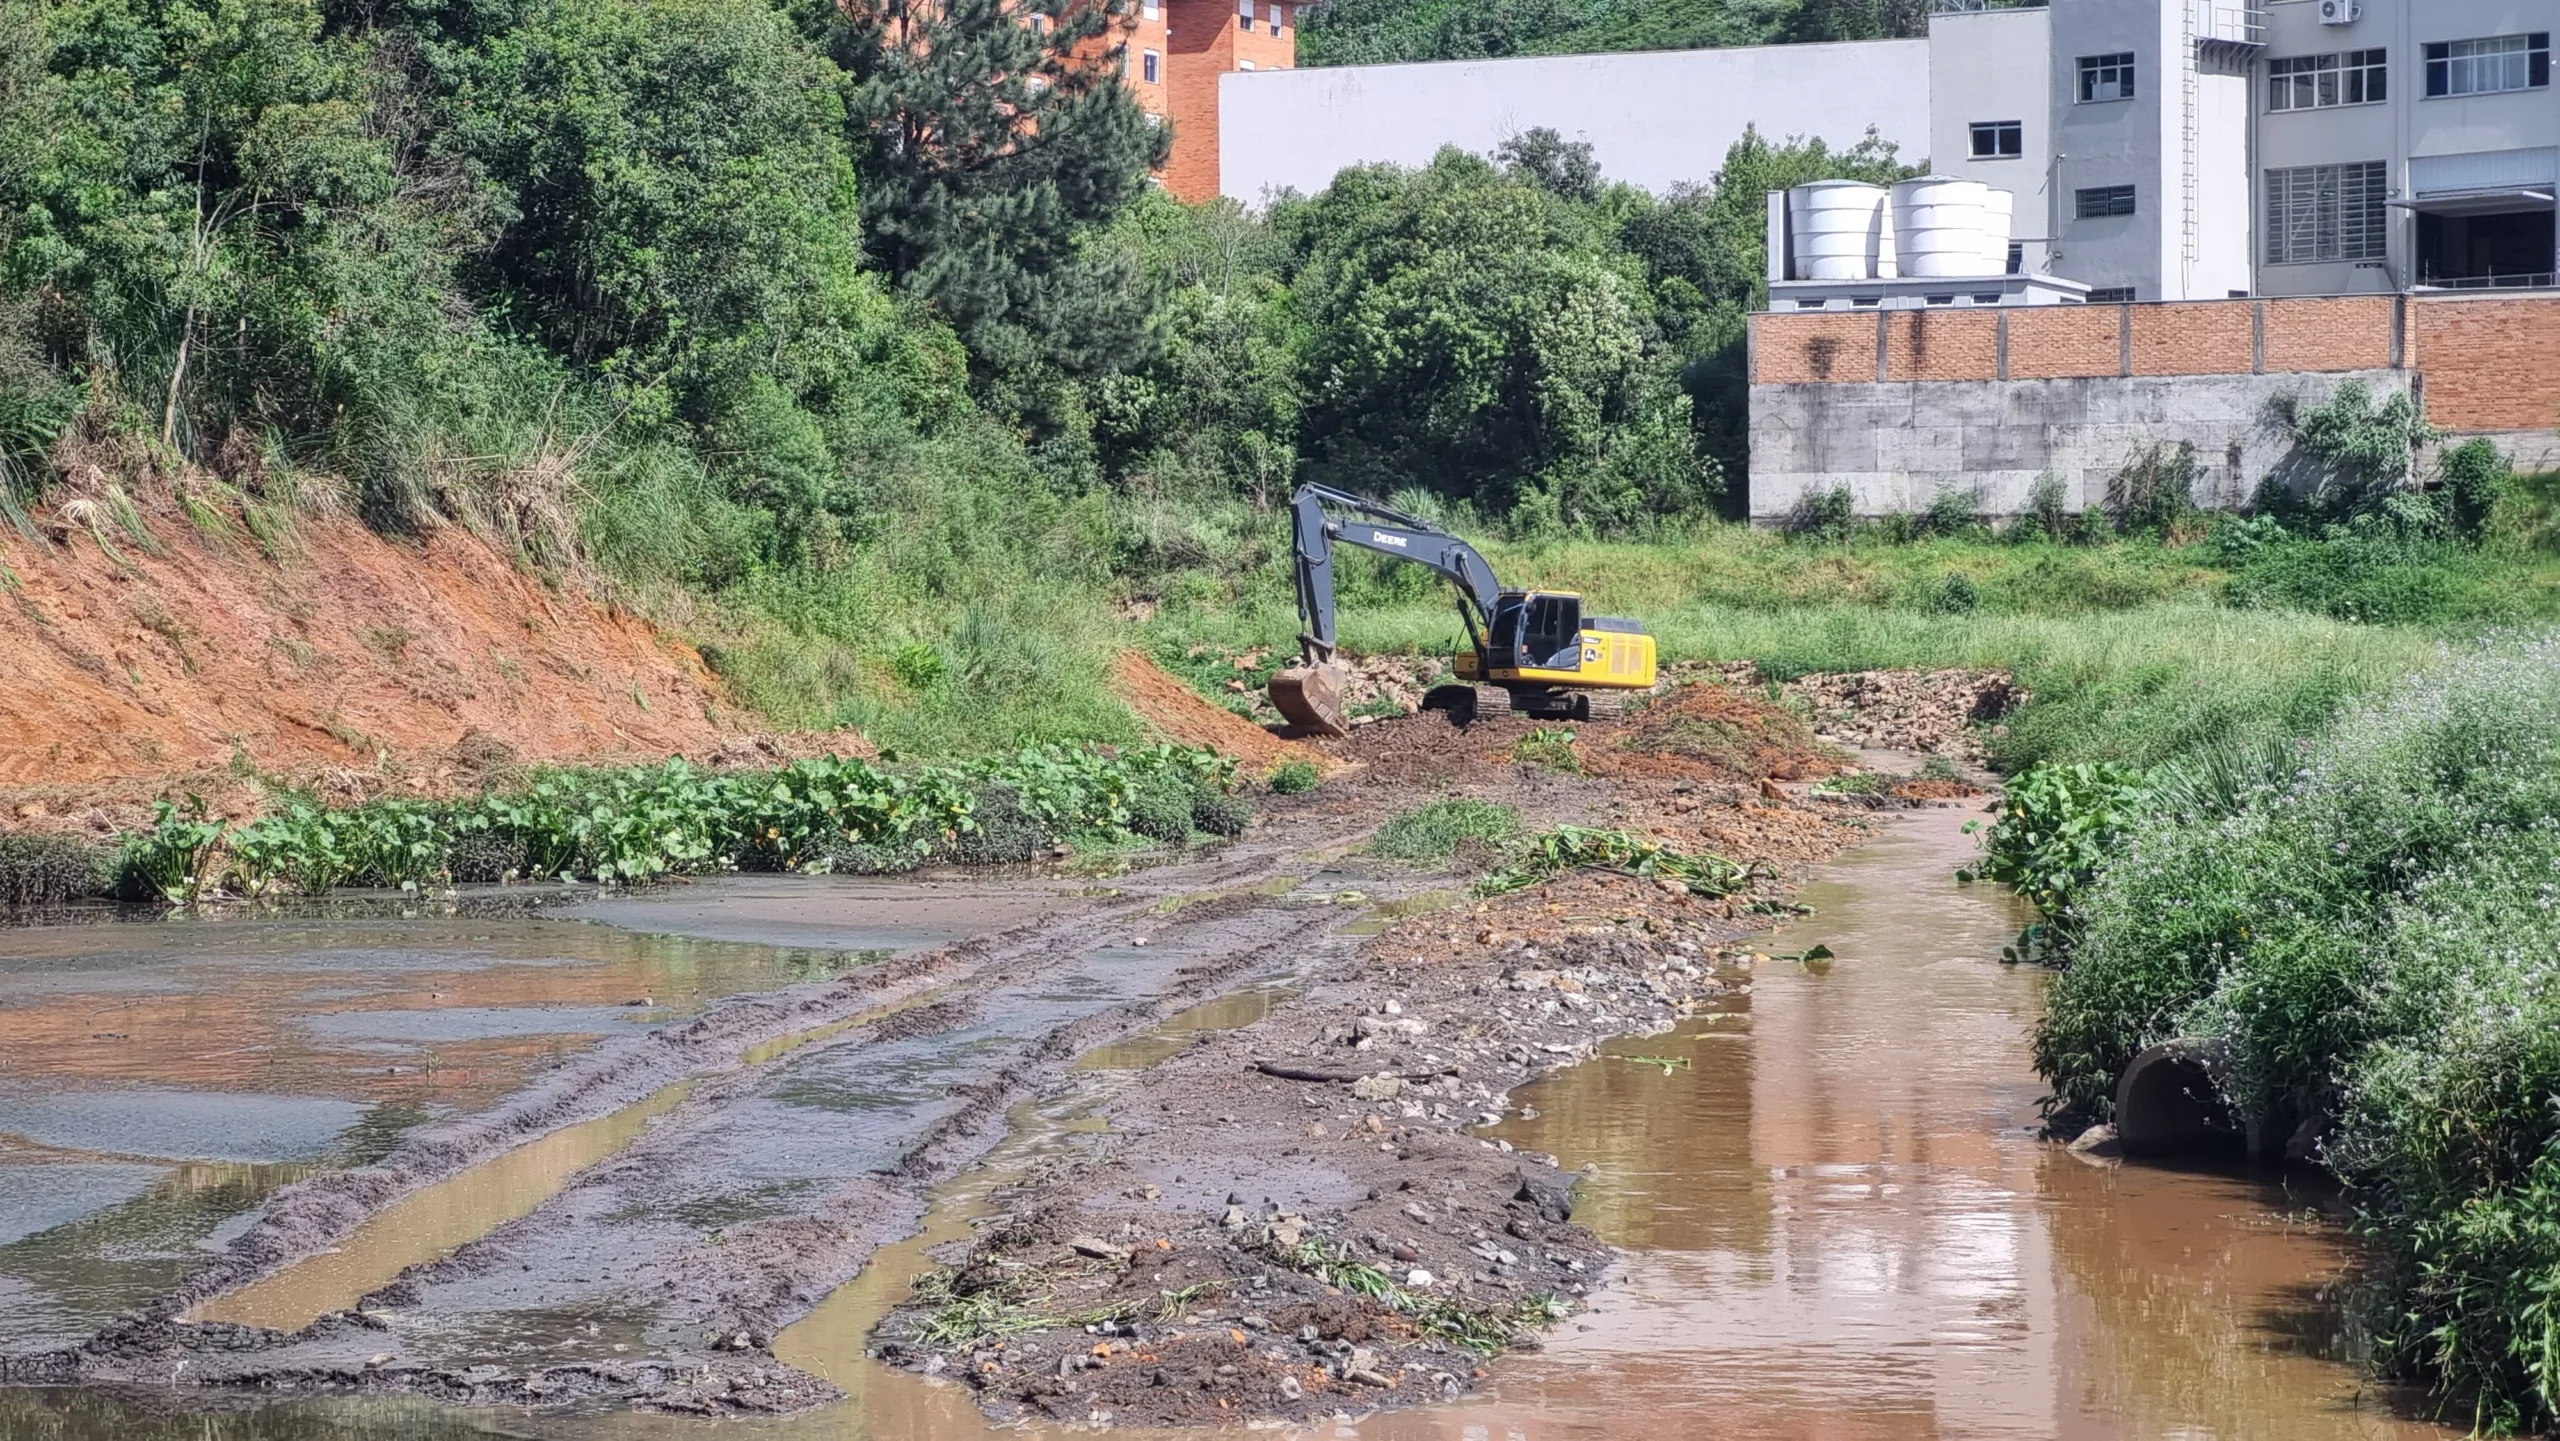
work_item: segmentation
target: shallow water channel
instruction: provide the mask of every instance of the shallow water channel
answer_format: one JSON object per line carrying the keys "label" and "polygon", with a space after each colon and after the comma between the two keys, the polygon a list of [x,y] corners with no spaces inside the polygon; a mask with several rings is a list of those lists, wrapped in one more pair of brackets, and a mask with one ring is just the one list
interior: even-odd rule
{"label": "shallow water channel", "polygon": [[[342,917],[240,915],[176,921],[115,919],[0,929],[0,1352],[73,1341],[125,1308],[169,1291],[253,1216],[267,1194],[318,1169],[373,1161],[421,1121],[485,1109],[548,1068],[617,1036],[638,1035],[729,996],[821,979],[896,953],[1027,919],[1056,903],[1056,887],[931,879],[859,881],[760,876],[632,898],[537,888],[481,915],[430,903],[358,899]],[[653,1111],[636,1106],[628,1116],[559,1131],[456,1187],[429,1188],[376,1221],[428,1239],[441,1225],[463,1240],[628,1140]]]}
{"label": "shallow water channel", "polygon": [[[1828,945],[1830,961],[1762,960],[1749,987],[1663,1035],[1613,1041],[1599,1058],[1514,1093],[1529,1113],[1493,1133],[1586,1170],[1578,1218],[1627,1250],[1613,1283],[1541,1353],[1505,1359],[1486,1393],[1448,1407],[1327,1424],[1309,1433],[1351,1441],[1529,1441],[1573,1437],[2011,1437],[2445,1440],[2456,1433],[2405,1418],[2407,1399],[2374,1389],[2355,1365],[2337,1283],[2349,1258],[2313,1187],[2270,1175],[2092,1164],[2033,1136],[2039,1085],[2025,1054],[2046,976],[1993,959],[2023,918],[2003,895],[1948,878],[1971,844],[1952,808],[1880,817],[1880,834],[1830,868],[1801,898],[1816,910],[1764,944],[1772,956]],[[1269,983],[1170,1019],[1158,1032],[1089,1055],[1076,1096],[1014,1112],[1015,1138],[938,1198],[924,1236],[881,1252],[869,1270],[776,1341],[781,1356],[844,1384],[851,1400],[799,1419],[717,1425],[660,1417],[443,1411],[417,1402],[218,1403],[195,1397],[136,1402],[85,1393],[0,1391],[0,1434],[13,1437],[402,1438],[979,1438],[1026,1433],[989,1431],[960,1387],[885,1369],[860,1355],[870,1326],[920,1267],[926,1245],[963,1235],[989,1189],[1039,1155],[1088,1134],[1093,1097],[1202,1029],[1247,1024],[1288,994]]]}

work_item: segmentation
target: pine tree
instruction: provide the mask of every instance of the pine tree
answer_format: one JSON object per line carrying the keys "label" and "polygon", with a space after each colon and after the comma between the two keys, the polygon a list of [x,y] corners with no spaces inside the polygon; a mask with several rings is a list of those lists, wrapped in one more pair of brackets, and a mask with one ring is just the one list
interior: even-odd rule
{"label": "pine tree", "polygon": [[1144,356],[1152,296],[1129,257],[1096,253],[1086,238],[1133,202],[1169,151],[1170,135],[1150,121],[1119,80],[1129,0],[854,0],[826,17],[837,59],[856,81],[850,110],[863,142],[863,216],[868,249],[903,288],[951,321],[984,374],[1047,367],[1082,374],[1121,368]]}

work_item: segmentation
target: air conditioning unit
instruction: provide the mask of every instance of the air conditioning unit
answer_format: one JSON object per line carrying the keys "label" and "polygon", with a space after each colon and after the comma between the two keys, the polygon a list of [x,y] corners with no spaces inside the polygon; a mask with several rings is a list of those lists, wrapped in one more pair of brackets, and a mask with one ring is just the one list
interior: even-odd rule
{"label": "air conditioning unit", "polygon": [[2322,25],[2342,26],[2354,23],[2360,16],[2360,7],[2355,0],[2319,0],[2319,20]]}

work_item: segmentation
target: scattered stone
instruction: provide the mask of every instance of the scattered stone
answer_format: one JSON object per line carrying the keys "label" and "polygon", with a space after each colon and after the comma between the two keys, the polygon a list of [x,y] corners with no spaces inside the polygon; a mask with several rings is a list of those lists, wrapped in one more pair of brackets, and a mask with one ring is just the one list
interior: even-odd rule
{"label": "scattered stone", "polygon": [[1398,1077],[1383,1074],[1363,1077],[1352,1083],[1351,1090],[1354,1096],[1364,1101],[1384,1102],[1396,1099],[1402,1091],[1405,1083]]}

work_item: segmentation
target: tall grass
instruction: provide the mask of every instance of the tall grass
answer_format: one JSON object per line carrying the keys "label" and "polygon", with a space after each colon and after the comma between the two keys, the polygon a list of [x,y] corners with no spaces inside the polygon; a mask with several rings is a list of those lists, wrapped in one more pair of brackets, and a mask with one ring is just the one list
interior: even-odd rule
{"label": "tall grass", "polygon": [[2560,637],[2488,641],[2357,705],[2307,748],[2283,784],[2237,787],[2223,804],[2151,805],[2079,910],[2087,927],[2072,964],[2055,982],[2035,1050],[2064,1113],[2102,1117],[2121,1069],[2144,1045],[2182,1035],[2220,1041],[2230,1057],[2225,1096],[2243,1117],[2282,1137],[2303,1121],[2335,1121],[2321,1153],[2346,1183],[2380,1258],[2376,1328],[2391,1365],[2430,1381],[2488,1430],[2546,1429],[2560,1419],[2560,1011]]}

